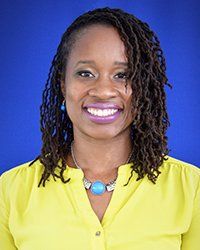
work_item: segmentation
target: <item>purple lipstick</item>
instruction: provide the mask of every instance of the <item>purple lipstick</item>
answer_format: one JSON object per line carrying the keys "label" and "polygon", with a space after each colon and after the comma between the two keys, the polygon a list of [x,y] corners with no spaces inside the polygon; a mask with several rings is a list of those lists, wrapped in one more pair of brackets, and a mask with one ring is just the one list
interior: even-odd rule
{"label": "purple lipstick", "polygon": [[115,121],[119,116],[123,109],[116,104],[114,103],[91,103],[93,104],[89,104],[84,107],[84,111],[88,119],[92,121],[93,122],[101,124],[111,123]]}

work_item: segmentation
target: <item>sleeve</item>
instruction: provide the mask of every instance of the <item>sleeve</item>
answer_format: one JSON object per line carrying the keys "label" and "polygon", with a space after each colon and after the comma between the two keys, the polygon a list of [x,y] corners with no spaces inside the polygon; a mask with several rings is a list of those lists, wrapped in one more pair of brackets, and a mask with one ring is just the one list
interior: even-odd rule
{"label": "sleeve", "polygon": [[199,181],[199,185],[198,185],[194,201],[194,205],[192,219],[189,229],[186,233],[182,235],[182,243],[181,250],[199,250],[200,244],[200,179]]}
{"label": "sleeve", "polygon": [[17,248],[14,243],[14,240],[10,232],[8,222],[9,216],[8,209],[6,206],[5,202],[5,198],[3,183],[4,173],[1,177],[0,175],[0,249],[9,250],[17,250]]}

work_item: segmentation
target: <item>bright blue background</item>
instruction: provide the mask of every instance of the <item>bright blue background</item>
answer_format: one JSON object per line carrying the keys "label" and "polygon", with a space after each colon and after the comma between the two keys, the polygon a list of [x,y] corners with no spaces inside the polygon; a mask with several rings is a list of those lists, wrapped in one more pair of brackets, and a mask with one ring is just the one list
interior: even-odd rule
{"label": "bright blue background", "polygon": [[200,40],[200,9],[198,1],[192,0],[140,0],[86,1],[75,0],[71,1],[29,0],[20,1],[0,0],[0,7],[0,129],[1,148],[0,153],[0,173],[24,162],[31,160],[40,153],[41,139],[39,124],[39,108],[42,98],[42,93],[52,59],[62,34],[66,28],[76,17],[84,12],[97,7],[118,7],[136,15],[144,21],[148,22],[159,37],[167,62],[167,71],[169,80],[173,85],[173,90],[166,88],[168,98],[167,102],[171,125],[168,131],[170,155],[174,157],[191,163],[200,167],[200,156],[199,152],[200,144],[200,118],[199,77],[200,73],[199,64],[200,52],[199,48]]}

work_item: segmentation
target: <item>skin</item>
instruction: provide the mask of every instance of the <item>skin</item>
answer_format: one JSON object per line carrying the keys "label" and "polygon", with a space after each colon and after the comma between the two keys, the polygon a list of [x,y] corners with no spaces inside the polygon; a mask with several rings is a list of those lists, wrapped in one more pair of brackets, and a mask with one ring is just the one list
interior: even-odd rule
{"label": "skin", "polygon": [[[127,71],[127,66],[123,65],[115,65],[114,62],[120,62],[127,63],[127,59],[125,55],[125,47],[119,36],[118,32],[114,28],[101,25],[91,25],[77,39],[69,56],[65,74],[65,79],[61,85],[62,92],[66,102],[66,106],[68,114],[73,124],[74,132],[74,151],[78,164],[82,169],[86,178],[92,181],[99,179],[105,182],[109,182],[116,177],[119,166],[125,163],[132,149],[130,137],[130,126],[135,116],[131,111],[131,107],[132,89],[129,82],[126,90],[124,75],[120,74]],[[116,121],[108,124],[97,124],[89,120],[83,111],[83,106],[98,102],[109,102],[114,103],[124,109]],[[72,167],[75,165],[70,155],[67,158],[68,165]],[[86,63],[76,64],[80,61],[92,60],[95,63]],[[83,73],[80,75],[79,71],[89,71],[89,73]]]}

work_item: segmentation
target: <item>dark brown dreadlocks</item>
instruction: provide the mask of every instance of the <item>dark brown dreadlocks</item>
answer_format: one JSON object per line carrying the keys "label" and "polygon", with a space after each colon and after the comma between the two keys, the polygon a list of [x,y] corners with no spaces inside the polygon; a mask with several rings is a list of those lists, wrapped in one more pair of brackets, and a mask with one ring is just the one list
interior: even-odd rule
{"label": "dark brown dreadlocks", "polygon": [[[41,154],[33,161],[29,164],[31,165],[38,159],[45,167],[38,186],[42,183],[44,187],[46,182],[51,174],[54,179],[60,178],[63,183],[67,183],[70,179],[65,180],[63,174],[66,168],[66,155],[70,153],[70,146],[73,140],[73,128],[72,123],[66,112],[61,112],[60,107],[64,98],[61,91],[61,80],[65,79],[65,74],[68,57],[74,43],[83,30],[94,24],[100,24],[110,26],[116,28],[124,44],[128,61],[129,77],[133,91],[132,104],[133,110],[137,108],[137,114],[131,127],[131,137],[133,148],[133,152],[130,161],[134,163],[132,169],[127,185],[132,176],[134,170],[138,176],[137,181],[147,175],[148,179],[155,183],[160,173],[159,168],[166,159],[165,156],[168,154],[166,130],[170,124],[166,108],[166,95],[163,87],[167,85],[172,88],[166,76],[166,65],[162,50],[158,39],[154,32],[150,30],[149,26],[134,16],[119,9],[107,8],[99,8],[88,12],[80,16],[71,24],[63,35],[55,56],[54,56],[43,94],[40,110],[41,116],[41,128],[43,145],[41,150]],[[56,168],[60,169],[58,175],[55,171]],[[61,164],[57,163],[61,160]]]}

